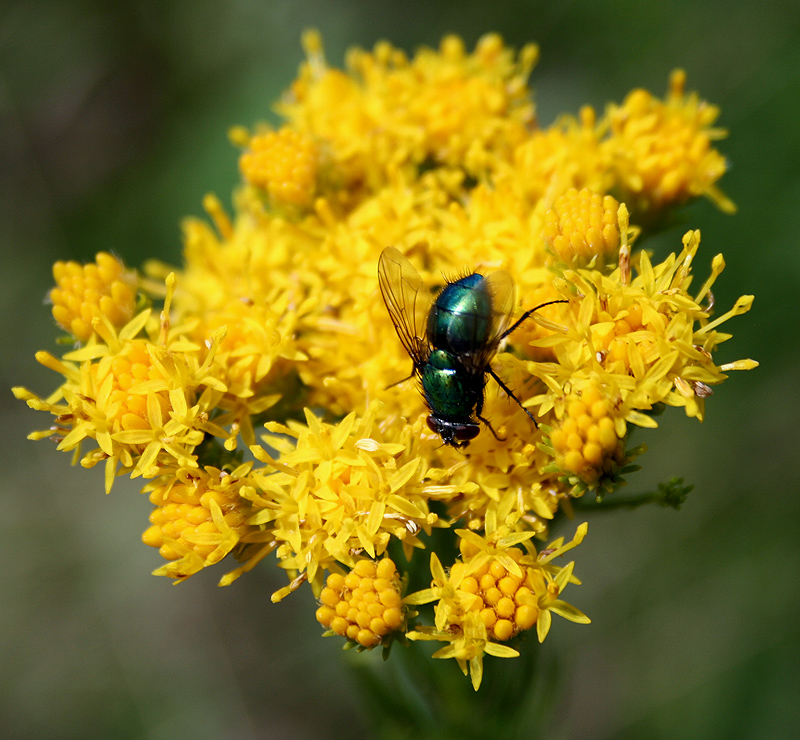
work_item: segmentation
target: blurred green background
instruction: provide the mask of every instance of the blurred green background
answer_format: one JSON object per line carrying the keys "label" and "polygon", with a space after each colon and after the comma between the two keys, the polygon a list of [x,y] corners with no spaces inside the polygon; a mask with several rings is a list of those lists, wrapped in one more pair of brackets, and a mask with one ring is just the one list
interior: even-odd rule
{"label": "blurred green background", "polygon": [[[732,133],[720,146],[732,165],[721,186],[740,207],[732,218],[701,201],[684,210],[685,222],[658,239],[659,256],[679,247],[684,228],[702,228],[703,242],[696,269],[702,277],[716,252],[724,252],[728,268],[714,288],[718,307],[725,311],[741,293],[757,295],[752,312],[727,324],[735,337],[720,349],[718,362],[753,356],[762,367],[735,375],[709,400],[704,424],[667,413],[629,490],[646,490],[676,474],[697,486],[681,511],[648,509],[592,517],[588,538],[575,554],[582,585],[570,599],[594,619],[588,628],[556,620],[543,652],[561,662],[563,686],[547,724],[536,729],[548,738],[776,738],[800,736],[798,469],[800,214],[800,5],[794,0],[760,2],[607,2],[230,0],[17,2],[0,5],[0,303],[2,388],[20,384],[47,395],[57,379],[33,360],[36,349],[52,349],[56,332],[44,302],[55,259],[91,260],[97,250],[112,250],[133,266],[151,257],[180,263],[180,219],[201,212],[201,197],[213,190],[227,202],[237,178],[236,153],[225,137],[228,127],[262,120],[301,62],[300,33],[311,25],[322,30],[330,63],[340,66],[345,48],[386,38],[408,51],[457,31],[471,47],[482,33],[495,29],[517,48],[531,39],[541,45],[541,60],[532,77],[542,124],[587,102],[600,109],[638,85],[663,95],[671,68],[686,67],[690,87],[723,108],[720,123]],[[310,592],[271,605],[268,594],[283,582],[267,563],[229,589],[216,588],[219,570],[199,574],[177,588],[148,574],[161,560],[139,541],[151,505],[121,478],[111,496],[104,498],[101,474],[71,468],[69,457],[24,437],[50,420],[2,392],[0,518],[0,735],[4,738],[358,738],[371,736],[337,641],[319,639]]]}

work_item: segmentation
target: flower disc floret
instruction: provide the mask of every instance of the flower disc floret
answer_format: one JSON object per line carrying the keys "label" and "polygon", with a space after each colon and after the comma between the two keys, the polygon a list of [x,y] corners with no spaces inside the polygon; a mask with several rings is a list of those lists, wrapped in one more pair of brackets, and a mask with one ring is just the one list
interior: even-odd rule
{"label": "flower disc floret", "polygon": [[585,265],[591,262],[601,268],[610,257],[615,256],[620,240],[617,219],[619,204],[613,196],[595,193],[587,189],[577,190],[572,188],[555,200],[553,208],[546,213],[543,232],[545,243],[560,262],[570,265]]}
{"label": "flower disc floret", "polygon": [[405,611],[401,597],[401,582],[394,562],[387,557],[376,562],[371,560],[358,560],[350,572],[345,575],[334,573],[328,576],[326,583],[320,594],[320,605],[316,613],[317,620],[325,627],[334,633],[367,648],[375,647],[387,638],[390,633],[403,629],[405,621]]}
{"label": "flower disc floret", "polygon": [[576,476],[588,485],[595,485],[601,477],[612,477],[625,461],[625,432],[620,436],[618,432],[626,429],[625,421],[619,419],[613,402],[596,382],[591,382],[579,393],[569,394],[564,401],[565,416],[551,432],[551,442],[556,454],[556,464],[570,476]]}
{"label": "flower disc floret", "polygon": [[69,262],[57,261],[53,267],[53,273],[57,286],[50,291],[50,299],[53,304],[52,314],[57,323],[81,342],[87,342],[95,333],[91,321],[104,316],[113,327],[121,328],[132,318],[135,306],[137,282],[135,273],[126,269],[122,262],[108,253],[99,252],[94,263],[83,265],[73,261]]}
{"label": "flower disc floret", "polygon": [[246,181],[267,191],[275,203],[296,206],[309,206],[315,193],[320,151],[311,137],[285,126],[279,130],[256,134],[250,139],[247,150],[240,156],[240,169]]}

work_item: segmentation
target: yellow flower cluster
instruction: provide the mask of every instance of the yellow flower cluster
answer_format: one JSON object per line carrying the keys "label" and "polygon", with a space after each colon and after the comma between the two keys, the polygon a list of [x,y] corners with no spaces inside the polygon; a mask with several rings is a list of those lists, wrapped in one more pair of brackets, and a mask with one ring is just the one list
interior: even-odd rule
{"label": "yellow flower cluster", "polygon": [[162,557],[171,562],[162,566],[159,573],[178,579],[183,579],[222,559],[243,540],[247,542],[251,532],[256,540],[260,529],[246,523],[248,494],[247,485],[253,491],[253,484],[248,475],[252,466],[247,464],[229,473],[209,466],[202,470],[178,470],[174,475],[156,481],[144,490],[152,489],[149,500],[156,507],[150,515],[151,526],[144,532],[142,539],[145,544],[158,548]]}
{"label": "yellow flower cluster", "polygon": [[519,653],[509,646],[499,644],[536,625],[539,642],[543,641],[550,630],[553,612],[573,622],[585,624],[591,622],[581,611],[559,598],[568,583],[581,583],[572,575],[574,561],[562,567],[552,565],[552,560],[563,555],[582,541],[587,531],[586,523],[580,526],[571,542],[565,544],[560,537],[539,554],[530,543],[533,532],[514,532],[507,525],[497,526],[496,517],[490,516],[486,520],[485,536],[459,529],[461,558],[446,573],[435,553],[431,555],[432,587],[407,596],[404,603],[414,605],[436,602],[434,627],[421,627],[406,634],[410,640],[444,640],[449,644],[435,653],[434,657],[455,658],[465,675],[469,672],[476,691],[481,682],[483,653],[500,657],[516,657]]}
{"label": "yellow flower cluster", "polygon": [[620,184],[631,207],[637,210],[657,212],[670,205],[683,202],[694,196],[707,195],[725,212],[735,212],[734,204],[718,190],[715,184],[728,168],[724,158],[710,143],[727,135],[725,130],[712,127],[719,114],[718,108],[700,100],[696,94],[685,95],[686,76],[684,70],[677,70],[671,75],[669,93],[664,102],[642,89],[632,91],[621,106],[611,106],[609,113],[613,153]]}
{"label": "yellow flower cluster", "polygon": [[50,299],[53,304],[53,317],[60,326],[80,341],[87,342],[94,332],[93,321],[105,317],[114,328],[121,328],[130,320],[134,312],[137,283],[135,273],[126,270],[120,260],[105,252],[99,252],[96,257],[96,262],[83,266],[75,262],[55,262],[53,269],[53,275],[57,286],[50,291]]}
{"label": "yellow flower cluster", "polygon": [[567,397],[565,407],[566,415],[551,433],[551,441],[556,453],[556,463],[564,470],[578,477],[588,484],[593,484],[602,476],[612,476],[624,461],[624,441],[626,426],[624,419],[613,415],[613,406],[597,384],[589,382],[580,394],[571,394]]}
{"label": "yellow flower cluster", "polygon": [[298,206],[306,206],[310,204],[315,190],[319,155],[313,140],[291,129],[283,128],[276,132],[271,131],[255,135],[247,142],[247,149],[240,158],[240,169],[245,180],[258,187],[265,189],[277,204],[288,204]]}
{"label": "yellow flower cluster", "polygon": [[384,558],[379,561],[359,560],[347,575],[336,573],[330,574],[320,595],[321,604],[316,614],[317,620],[334,634],[345,637],[365,648],[372,648],[380,644],[383,638],[402,627],[405,619],[400,590],[400,582],[395,564],[390,558]]}
{"label": "yellow flower cluster", "polygon": [[591,261],[593,266],[602,266],[607,257],[615,261],[620,239],[617,223],[619,204],[611,195],[602,196],[587,189],[579,190],[572,188],[555,200],[554,208],[546,212],[543,233],[545,244],[562,263],[575,266],[587,266]]}
{"label": "yellow flower cluster", "polygon": [[[658,260],[638,247],[649,224],[671,207],[702,193],[731,210],[715,184],[724,170],[722,155],[711,147],[717,110],[683,91],[683,74],[675,73],[666,101],[638,90],[600,118],[588,107],[543,129],[537,123],[527,78],[537,58],[534,45],[515,53],[489,34],[470,53],[455,36],[410,57],[382,41],[372,51],[352,50],[343,71],[327,65],[317,33],[304,37],[308,58],[278,107],[286,122],[277,131],[235,132],[243,178],[230,216],[213,195],[204,200],[210,220],[190,219],[184,225],[184,265],[177,269],[151,261],[142,277],[103,253],[94,265],[57,264],[53,316],[79,343],[60,358],[41,351],[36,359],[62,377],[59,387],[45,399],[21,387],[15,395],[55,419],[31,438],[51,438],[85,467],[105,463],[107,491],[118,474],[141,478],[155,508],[143,539],[167,561],[154,572],[181,580],[231,554],[240,564],[219,581],[225,586],[273,554],[289,582],[272,596],[277,601],[308,582],[321,603],[318,618],[328,629],[364,647],[388,643],[407,629],[408,610],[399,605],[401,577],[431,559],[433,586],[405,598],[406,605],[434,602],[435,626],[411,625],[408,638],[447,640],[438,657],[454,657],[479,686],[484,654],[509,657],[517,652],[504,643],[534,625],[543,640],[553,613],[582,623],[587,618],[559,598],[574,570],[552,562],[584,538],[585,525],[568,546],[559,540],[537,553],[530,538],[547,539],[550,526],[577,496],[614,493],[640,449],[626,449],[631,426],[656,428],[653,413],[663,405],[684,407],[687,415],[703,419],[706,398],[729,370],[755,367],[750,359],[718,364],[713,353],[727,337],[719,324],[751,307],[750,295],[714,319],[711,288],[725,265],[719,255],[701,288],[690,291],[700,232],[688,231],[678,252]],[[486,365],[538,421],[533,422],[488,374],[481,417],[490,422],[463,450],[449,446],[425,423],[433,405],[412,384],[413,363],[397,334],[407,330],[406,347],[425,347],[425,296],[453,275],[506,271],[503,315],[490,318],[504,326],[544,302],[559,301],[531,314],[510,336],[487,347]],[[409,326],[396,328],[383,300],[376,271],[382,250],[391,244],[420,274],[397,289]],[[462,556],[446,568],[431,548],[433,528],[459,533]],[[407,559],[387,566],[390,546]]]}
{"label": "yellow flower cluster", "polygon": [[466,52],[462,40],[452,35],[443,39],[439,52],[423,48],[412,58],[383,41],[371,52],[353,48],[347,55],[347,73],[326,65],[319,35],[309,31],[303,38],[309,60],[277,109],[297,130],[324,143],[334,166],[351,187],[360,182],[373,189],[393,180],[410,165],[432,162],[477,174],[485,168],[487,158],[500,151],[507,158],[514,146],[524,141],[536,115],[525,83],[539,53],[532,43],[515,56],[495,33],[482,37],[472,54]]}

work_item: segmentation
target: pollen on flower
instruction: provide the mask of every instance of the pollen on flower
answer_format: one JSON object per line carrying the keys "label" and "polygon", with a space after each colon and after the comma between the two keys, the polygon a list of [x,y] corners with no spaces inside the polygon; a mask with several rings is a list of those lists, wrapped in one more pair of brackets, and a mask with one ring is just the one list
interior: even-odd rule
{"label": "pollen on flower", "polygon": [[389,634],[402,628],[405,620],[400,590],[401,584],[394,562],[386,557],[379,561],[359,560],[347,575],[336,573],[329,575],[320,595],[320,605],[315,616],[321,624],[335,633],[367,648],[375,647]]}
{"label": "pollen on flower", "polygon": [[543,234],[546,245],[561,263],[586,265],[594,259],[596,265],[601,267],[608,258],[613,256],[618,248],[620,235],[617,224],[617,215],[619,204],[612,196],[595,193],[588,189],[579,190],[572,188],[556,199],[553,208],[546,212]]}
{"label": "pollen on flower", "polygon": [[591,382],[581,392],[570,394],[565,403],[566,414],[559,424],[551,433],[551,442],[556,452],[556,463],[565,472],[577,476],[587,484],[594,484],[602,475],[611,475],[625,460],[624,440],[618,437],[613,405],[597,383]]}
{"label": "pollen on flower", "polygon": [[271,131],[254,135],[249,142],[248,148],[240,157],[240,169],[246,181],[267,191],[276,204],[281,204],[304,207],[310,204],[315,193],[319,159],[318,147],[310,137],[288,127],[284,127],[277,131]]}
{"label": "pollen on flower", "polygon": [[52,268],[56,286],[50,292],[50,298],[53,304],[52,312],[57,324],[84,343],[93,335],[92,320],[104,316],[114,328],[121,328],[131,319],[135,306],[137,280],[135,273],[126,269],[120,260],[105,252],[96,254],[96,262],[83,265],[73,261],[69,262],[57,261]]}

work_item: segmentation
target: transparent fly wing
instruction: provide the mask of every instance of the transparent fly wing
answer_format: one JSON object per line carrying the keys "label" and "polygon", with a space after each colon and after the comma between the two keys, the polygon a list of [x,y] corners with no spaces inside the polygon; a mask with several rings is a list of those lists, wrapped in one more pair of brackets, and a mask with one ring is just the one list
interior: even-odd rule
{"label": "transparent fly wing", "polygon": [[501,338],[511,322],[511,315],[514,309],[515,293],[513,279],[506,271],[497,271],[486,276],[481,287],[488,297],[491,307],[488,313],[490,324],[479,347],[473,352],[466,354],[462,359],[466,367],[476,373],[484,372],[496,351]]}
{"label": "transparent fly wing", "polygon": [[496,348],[502,335],[510,324],[515,302],[515,291],[512,277],[506,271],[496,271],[486,277],[487,288],[492,297],[493,313],[494,317],[493,330],[488,342]]}
{"label": "transparent fly wing", "polygon": [[408,260],[395,247],[386,247],[380,255],[378,266],[378,278],[381,294],[401,342],[412,359],[416,370],[427,361],[430,351],[426,338],[425,326],[431,305],[430,295],[417,272]]}

